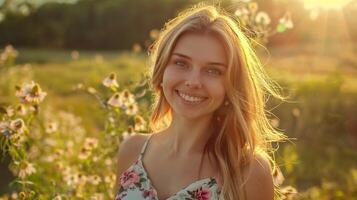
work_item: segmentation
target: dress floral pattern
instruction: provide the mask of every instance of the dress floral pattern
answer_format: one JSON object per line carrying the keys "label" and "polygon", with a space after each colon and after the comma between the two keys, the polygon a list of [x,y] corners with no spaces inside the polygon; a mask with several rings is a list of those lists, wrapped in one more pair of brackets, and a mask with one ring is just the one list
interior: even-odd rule
{"label": "dress floral pattern", "polygon": [[[140,155],[136,162],[132,165],[124,172],[119,177],[121,186],[114,200],[159,200],[158,198],[156,189],[153,187],[145,169],[142,162],[142,156],[145,150],[147,143],[150,139],[151,135],[150,135],[145,143],[143,147]],[[192,183],[168,198],[166,200],[219,200],[220,191],[217,183],[215,178],[210,177],[208,178],[202,179]]]}

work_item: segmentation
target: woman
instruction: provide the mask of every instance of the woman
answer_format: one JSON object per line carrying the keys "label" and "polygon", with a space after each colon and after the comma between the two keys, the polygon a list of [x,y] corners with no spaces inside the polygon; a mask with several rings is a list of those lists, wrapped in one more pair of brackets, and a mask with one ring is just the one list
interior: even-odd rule
{"label": "woman", "polygon": [[258,200],[270,200],[274,198],[274,187],[270,163],[275,164],[268,154],[271,149],[270,141],[281,139],[283,135],[273,129],[270,125],[265,112],[266,93],[281,98],[274,85],[264,73],[247,37],[243,34],[235,20],[219,8],[200,4],[180,13],[179,16],[168,22],[150,49],[152,65],[152,85],[157,95],[151,118],[154,133],[134,135],[122,142],[118,156],[118,181],[119,190],[115,199],[154,199],[158,200],[169,199],[216,199],[235,200],[239,199]]}

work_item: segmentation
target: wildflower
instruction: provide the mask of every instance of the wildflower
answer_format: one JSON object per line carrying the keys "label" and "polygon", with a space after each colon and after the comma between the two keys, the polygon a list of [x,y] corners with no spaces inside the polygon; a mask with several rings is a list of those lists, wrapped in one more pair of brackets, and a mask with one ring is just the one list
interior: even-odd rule
{"label": "wildflower", "polygon": [[84,144],[84,148],[91,149],[96,148],[98,145],[98,140],[94,138],[86,138]]}
{"label": "wildflower", "polygon": [[125,110],[126,114],[129,115],[133,115],[137,114],[138,110],[138,107],[136,103],[135,103],[128,105]]}
{"label": "wildflower", "polygon": [[[56,149],[54,153],[54,156],[57,158],[61,157],[64,153],[65,152],[61,149]],[[52,142],[57,142],[55,140]],[[51,145],[51,142],[50,143]]]}
{"label": "wildflower", "polygon": [[135,103],[135,97],[129,90],[125,89],[121,94],[120,92],[120,95],[124,105],[127,106],[132,104]]}
{"label": "wildflower", "polygon": [[129,126],[127,131],[123,132],[122,135],[122,136],[124,140],[129,137],[129,136],[134,135],[137,133],[135,132],[134,131],[134,130],[132,126]]}
{"label": "wildflower", "polygon": [[27,114],[27,110],[23,104],[19,104],[16,108],[16,113],[21,116],[25,116]]}
{"label": "wildflower", "polygon": [[274,185],[276,185],[277,186],[282,184],[285,179],[282,173],[278,167],[275,167],[273,170],[272,174],[273,178]]}
{"label": "wildflower", "polygon": [[277,27],[277,31],[279,32],[283,32],[287,30],[287,29],[291,29],[295,26],[294,25],[291,19],[291,15],[290,13],[286,13],[279,21],[279,23]]}
{"label": "wildflower", "polygon": [[94,185],[98,185],[101,181],[101,178],[97,175],[93,175],[88,177],[88,182]]}
{"label": "wildflower", "polygon": [[36,170],[33,165],[32,163],[27,162],[23,162],[20,166],[20,172],[19,170],[18,176],[21,178],[25,178],[27,176],[32,174],[36,172]]}
{"label": "wildflower", "polygon": [[77,60],[79,57],[79,52],[75,50],[71,52],[71,57],[73,60]]}
{"label": "wildflower", "polygon": [[5,110],[7,115],[10,117],[14,115],[14,108],[12,106],[8,106]]}
{"label": "wildflower", "polygon": [[142,47],[139,45],[141,44],[135,43],[132,48],[132,51],[135,53],[140,53],[142,51]]}
{"label": "wildflower", "polygon": [[268,14],[264,12],[258,12],[255,18],[256,23],[261,24],[265,26],[269,25],[271,21],[271,20]]}
{"label": "wildflower", "polygon": [[23,86],[21,87],[17,86],[16,89],[16,96],[20,98],[21,102],[26,103],[33,103],[38,104],[43,101],[43,100],[47,94],[45,91],[44,93],[39,85],[39,84],[32,82],[28,84],[23,84]]}
{"label": "wildflower", "polygon": [[117,79],[117,75],[115,73],[111,73],[110,75],[103,80],[102,84],[107,87],[112,88],[112,87],[117,88],[118,86]]}
{"label": "wildflower", "polygon": [[91,154],[91,153],[90,149],[88,149],[84,147],[82,147],[78,156],[79,159],[84,160],[88,158]]}
{"label": "wildflower", "polygon": [[12,120],[9,125],[10,129],[14,130],[16,132],[21,134],[25,131],[26,127],[24,121],[22,119],[18,118],[19,119]]}
{"label": "wildflower", "polygon": [[108,105],[115,107],[122,107],[123,105],[123,103],[120,93],[116,92],[117,93],[113,94],[107,102]]}
{"label": "wildflower", "polygon": [[51,122],[47,124],[45,130],[46,133],[53,133],[57,131],[58,129],[58,124],[55,122]]}
{"label": "wildflower", "polygon": [[85,183],[87,180],[87,176],[85,176],[85,175],[81,173],[77,173],[76,176],[77,174],[78,181],[79,183],[84,184],[85,184]]}
{"label": "wildflower", "polygon": [[140,115],[136,115],[134,121],[135,121],[135,125],[134,127],[135,131],[141,131],[146,129],[146,122]]}
{"label": "wildflower", "polygon": [[249,13],[249,11],[245,8],[240,8],[236,10],[234,14],[239,17],[248,15]]}
{"label": "wildflower", "polygon": [[64,176],[64,180],[67,184],[69,186],[74,186],[78,184],[79,180],[77,175],[72,173],[70,173]]}

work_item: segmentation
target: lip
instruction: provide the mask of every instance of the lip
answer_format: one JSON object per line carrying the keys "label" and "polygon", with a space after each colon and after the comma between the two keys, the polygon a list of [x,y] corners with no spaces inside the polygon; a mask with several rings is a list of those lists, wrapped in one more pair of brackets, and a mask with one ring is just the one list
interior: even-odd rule
{"label": "lip", "polygon": [[208,97],[202,95],[196,94],[194,94],[186,92],[179,90],[176,89],[175,92],[178,93],[178,92],[194,97],[207,99]]}
{"label": "lip", "polygon": [[[192,105],[199,105],[205,102],[208,98],[208,97],[201,96],[197,95],[191,95],[194,97],[205,98],[202,101],[198,102],[190,102],[183,99],[179,94],[179,92],[180,92],[182,91],[177,90],[173,90],[175,91],[175,93],[181,101],[183,104]],[[190,95],[190,94],[183,92],[182,93],[189,95]]]}

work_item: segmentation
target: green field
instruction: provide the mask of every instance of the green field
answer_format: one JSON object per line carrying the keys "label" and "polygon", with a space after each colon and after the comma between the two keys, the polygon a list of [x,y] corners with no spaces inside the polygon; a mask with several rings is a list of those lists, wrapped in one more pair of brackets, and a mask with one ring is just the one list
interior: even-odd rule
{"label": "green field", "polygon": [[[283,87],[285,94],[290,97],[287,102],[277,102],[271,99],[267,105],[278,120],[278,128],[285,132],[289,137],[294,138],[293,143],[285,143],[280,145],[276,158],[284,173],[286,185],[291,185],[297,188],[301,193],[300,199],[353,199],[357,194],[357,126],[357,52],[357,48],[352,46],[341,51],[337,48],[329,46],[327,50],[321,47],[311,46],[306,45],[301,47],[273,47],[266,51],[258,51],[268,73]],[[141,75],[149,70],[146,54],[141,53],[106,51],[79,51],[79,59],[72,59],[70,51],[61,50],[33,49],[18,49],[19,53],[16,64],[0,72],[0,105],[16,101],[14,86],[23,82],[33,80],[39,83],[48,94],[44,102],[44,105],[53,107],[55,113],[59,110],[66,110],[82,118],[82,124],[89,134],[95,137],[104,127],[104,116],[98,103],[94,98],[86,93],[72,90],[79,82],[104,92],[104,88],[101,84],[102,80],[111,72],[117,72],[120,87],[125,88],[135,82],[140,81]],[[148,111],[149,107],[140,107]],[[8,189],[1,189],[0,192],[4,192]],[[24,67],[27,63],[31,64]]]}

